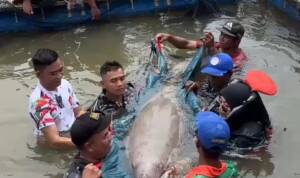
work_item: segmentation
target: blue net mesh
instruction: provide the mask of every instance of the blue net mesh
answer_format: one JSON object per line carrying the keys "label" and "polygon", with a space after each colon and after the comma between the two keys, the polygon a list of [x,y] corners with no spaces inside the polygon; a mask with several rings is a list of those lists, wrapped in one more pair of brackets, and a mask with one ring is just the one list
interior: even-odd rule
{"label": "blue net mesh", "polygon": [[[168,60],[162,51],[157,45],[156,43],[152,42],[151,45],[151,51],[149,63],[147,71],[147,76],[145,76],[146,81],[144,89],[137,97],[136,103],[134,103],[134,110],[133,110],[120,118],[114,121],[113,126],[116,134],[114,140],[114,148],[107,158],[105,162],[106,166],[104,170],[108,170],[105,173],[106,177],[132,177],[130,166],[128,166],[128,160],[125,153],[125,147],[122,141],[127,135],[132,126],[136,116],[144,107],[147,102],[154,94],[160,90],[165,80],[168,80]],[[184,87],[185,82],[190,79],[193,73],[195,68],[200,64],[203,57],[207,54],[205,49],[202,48],[197,50],[195,55],[181,76],[181,80],[178,87],[177,94],[178,95],[177,100],[180,105],[187,108],[192,110],[193,112],[197,112],[201,110],[197,97],[194,92],[187,93]],[[124,171],[128,173],[127,175],[123,174]],[[192,118],[193,114],[187,117]],[[113,173],[118,171],[118,174]],[[117,166],[116,162],[118,163],[119,167]]]}
{"label": "blue net mesh", "polygon": [[194,70],[198,68],[199,65],[201,65],[202,59],[207,56],[207,50],[204,48],[199,48],[201,49],[197,49],[196,53],[191,61],[185,70],[182,75],[182,81],[178,88],[178,102],[183,106],[189,107],[194,113],[201,111],[201,106],[199,102],[199,100],[194,92],[187,92],[184,87],[185,83],[191,78],[193,73],[195,72]]}
{"label": "blue net mesh", "polygon": [[104,166],[102,170],[104,177],[115,178],[124,178],[133,177],[131,168],[128,164],[128,160],[126,154],[124,145],[123,140],[127,135],[132,126],[136,116],[143,108],[145,103],[149,99],[160,89],[161,85],[161,81],[166,78],[168,69],[166,58],[163,54],[162,51],[157,48],[157,44],[151,41],[151,51],[149,65],[146,78],[145,86],[143,91],[137,95],[136,103],[129,103],[134,105],[134,109],[125,115],[118,119],[113,122],[113,126],[115,133],[112,150],[107,157],[104,162]]}

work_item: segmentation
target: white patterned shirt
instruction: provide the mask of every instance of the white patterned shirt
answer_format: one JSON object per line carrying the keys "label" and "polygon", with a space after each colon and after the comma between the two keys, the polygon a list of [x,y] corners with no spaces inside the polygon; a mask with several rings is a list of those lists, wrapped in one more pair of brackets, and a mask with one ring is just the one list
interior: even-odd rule
{"label": "white patterned shirt", "polygon": [[42,135],[41,129],[55,124],[59,132],[64,132],[69,131],[75,119],[74,110],[76,108],[79,106],[79,102],[74,92],[70,83],[66,80],[62,78],[61,84],[56,91],[49,91],[43,87],[39,82],[36,87],[33,91],[29,99],[29,113],[31,117],[35,123],[35,134]]}

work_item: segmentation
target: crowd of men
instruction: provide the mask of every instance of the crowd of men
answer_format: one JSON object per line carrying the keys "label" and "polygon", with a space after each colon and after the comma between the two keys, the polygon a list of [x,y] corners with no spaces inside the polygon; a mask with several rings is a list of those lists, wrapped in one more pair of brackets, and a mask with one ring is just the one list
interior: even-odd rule
{"label": "crowd of men", "polygon": [[[126,81],[124,68],[116,61],[107,61],[101,66],[100,71],[102,91],[92,104],[86,109],[82,108],[70,83],[63,77],[64,63],[62,58],[54,51],[50,49],[38,49],[32,58],[34,70],[39,81],[32,93],[29,100],[29,113],[35,124],[35,134],[45,138],[45,144],[54,149],[69,150],[79,150],[65,176],[71,178],[81,177],[85,178],[108,177],[113,174],[119,177],[131,177],[129,173],[120,166],[121,159],[115,158],[120,150],[119,146],[113,139],[114,135],[112,125],[121,116],[127,111],[127,105],[134,100],[136,91],[135,86]],[[237,177],[237,171],[231,163],[220,160],[220,156],[225,150],[230,140],[237,139],[239,147],[253,146],[253,141],[244,137],[233,137],[234,133],[239,132],[246,127],[257,128],[252,135],[265,135],[265,130],[271,127],[268,114],[258,93],[252,90],[248,84],[240,80],[233,81],[231,77],[234,72],[242,68],[247,56],[239,46],[245,31],[243,26],[239,22],[228,21],[219,29],[221,33],[217,44],[211,33],[206,33],[204,39],[191,40],[165,33],[156,34],[156,40],[162,43],[168,42],[179,48],[194,50],[204,46],[208,49],[210,57],[208,61],[197,74],[206,76],[205,80],[188,81],[185,88],[189,92],[194,92],[198,97],[206,100],[206,102],[201,102],[203,110],[196,114],[195,145],[199,153],[198,166],[192,169],[186,174],[186,178],[213,177]],[[176,165],[166,171],[164,176],[172,178],[182,174]],[[32,14],[31,0],[23,0],[24,13]],[[96,9],[94,14],[95,18],[99,17],[100,11]],[[93,10],[94,0],[87,0]],[[251,100],[248,99],[255,94],[255,98]],[[244,109],[236,112],[238,107]]]}

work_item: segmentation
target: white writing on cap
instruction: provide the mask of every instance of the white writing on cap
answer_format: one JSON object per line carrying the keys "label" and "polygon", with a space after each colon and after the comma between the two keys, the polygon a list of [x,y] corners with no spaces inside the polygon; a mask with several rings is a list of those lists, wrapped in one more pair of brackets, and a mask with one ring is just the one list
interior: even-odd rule
{"label": "white writing on cap", "polygon": [[232,27],[233,23],[231,22],[229,22],[225,24],[225,27],[230,30],[232,29]]}
{"label": "white writing on cap", "polygon": [[212,57],[210,61],[210,64],[214,66],[218,64],[219,64],[220,60],[218,57]]}

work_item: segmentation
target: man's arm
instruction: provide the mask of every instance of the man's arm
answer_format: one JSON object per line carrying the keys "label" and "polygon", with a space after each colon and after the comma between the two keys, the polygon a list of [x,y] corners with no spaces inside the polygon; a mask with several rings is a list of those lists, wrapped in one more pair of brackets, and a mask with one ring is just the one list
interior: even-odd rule
{"label": "man's arm", "polygon": [[101,15],[101,12],[99,8],[97,7],[96,0],[85,0],[86,3],[90,6],[91,10],[92,21],[93,20],[99,20]]}
{"label": "man's arm", "polygon": [[33,15],[33,12],[31,0],[23,0],[23,5],[22,3],[23,11],[23,12],[27,14],[28,15]]}
{"label": "man's arm", "polygon": [[187,172],[191,169],[192,169],[193,160],[189,158],[188,158],[175,162],[175,164],[166,170],[162,176],[159,178],[180,178],[182,174]]}
{"label": "man's arm", "polygon": [[50,125],[52,126],[48,126],[42,129],[42,131],[46,139],[47,144],[52,148],[63,150],[71,150],[76,148],[76,147],[72,142],[70,138],[66,137],[64,137],[60,136],[58,131],[56,125]]}
{"label": "man's arm", "polygon": [[158,41],[162,42],[167,41],[173,45],[177,48],[181,49],[185,49],[196,50],[194,49],[199,48],[204,44],[199,40],[200,41],[193,40],[189,40],[182,37],[176,36],[171,34],[163,33],[158,33],[155,38]]}

